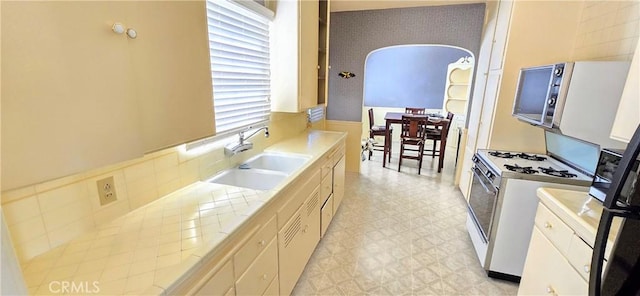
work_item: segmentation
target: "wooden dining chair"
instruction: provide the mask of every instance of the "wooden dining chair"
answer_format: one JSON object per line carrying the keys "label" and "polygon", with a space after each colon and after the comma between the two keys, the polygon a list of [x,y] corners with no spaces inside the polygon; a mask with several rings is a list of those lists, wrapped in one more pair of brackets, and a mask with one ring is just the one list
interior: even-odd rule
{"label": "wooden dining chair", "polygon": [[[384,141],[382,145],[376,143],[374,137],[379,136],[386,137],[386,127],[384,124],[383,126],[375,125],[373,110],[371,107],[368,111],[369,121],[369,138],[373,140],[371,149],[369,150],[369,154],[368,159],[370,160],[374,150],[379,151],[384,151],[385,147],[384,146]],[[389,162],[391,159],[391,144],[388,151],[389,157],[388,155]],[[389,141],[391,141],[391,139],[393,128],[390,126],[389,133],[390,138]],[[384,158],[383,161],[384,163]]]}
{"label": "wooden dining chair", "polygon": [[448,133],[451,122],[448,115],[446,119],[433,119],[428,122],[428,124],[430,127],[426,132],[425,140],[429,140],[433,141],[433,145],[431,149],[424,149],[424,156],[432,156],[432,159],[438,156],[438,173],[440,173],[443,167]]}
{"label": "wooden dining chair", "polygon": [[[409,159],[418,160],[418,174],[420,174],[424,153],[425,135],[427,121],[427,117],[416,117],[408,115],[402,115],[402,126],[399,161],[398,166],[398,171],[400,171],[403,159]],[[413,153],[406,153],[411,152]]]}
{"label": "wooden dining chair", "polygon": [[419,114],[421,115],[426,114],[426,109],[424,108],[418,108],[406,107],[405,109],[405,113],[410,114]]}

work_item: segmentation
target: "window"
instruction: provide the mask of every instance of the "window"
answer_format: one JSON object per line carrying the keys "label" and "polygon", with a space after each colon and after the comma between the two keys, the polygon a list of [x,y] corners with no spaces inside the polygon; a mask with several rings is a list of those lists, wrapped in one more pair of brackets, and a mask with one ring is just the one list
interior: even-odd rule
{"label": "window", "polygon": [[324,106],[316,106],[318,107],[311,108],[307,110],[308,121],[311,123],[317,122],[323,119],[324,119],[324,114],[325,110]]}
{"label": "window", "polygon": [[232,2],[224,0],[207,0],[207,17],[209,37],[216,132],[218,135],[232,133],[248,126],[264,124],[269,121],[270,111],[270,68],[269,45],[269,31],[270,23],[268,18],[244,7]]}

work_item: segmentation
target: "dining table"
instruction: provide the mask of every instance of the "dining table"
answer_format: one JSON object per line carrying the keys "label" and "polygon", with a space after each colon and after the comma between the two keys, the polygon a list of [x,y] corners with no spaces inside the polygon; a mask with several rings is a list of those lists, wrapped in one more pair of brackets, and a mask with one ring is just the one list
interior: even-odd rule
{"label": "dining table", "polygon": [[387,112],[384,118],[386,127],[385,132],[385,137],[383,151],[383,159],[382,163],[383,167],[386,167],[386,162],[389,161],[387,156],[390,154],[390,149],[392,140],[390,133],[390,128],[391,124],[402,124],[402,116],[408,116],[420,118],[437,118],[441,119],[444,118],[441,114],[437,113],[417,114],[413,114],[401,112]]}

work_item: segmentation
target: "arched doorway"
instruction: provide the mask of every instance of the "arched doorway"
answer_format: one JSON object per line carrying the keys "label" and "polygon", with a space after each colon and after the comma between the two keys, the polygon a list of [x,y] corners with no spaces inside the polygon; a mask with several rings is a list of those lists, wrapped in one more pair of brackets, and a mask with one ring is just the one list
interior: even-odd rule
{"label": "arched doorway", "polygon": [[[453,162],[455,164],[455,154],[458,144],[458,127],[464,127],[475,64],[473,53],[466,49],[454,46],[437,44],[412,44],[385,47],[374,50],[367,55],[364,65],[364,71],[362,121],[363,138],[369,138],[369,128],[368,111],[371,107],[374,111],[375,125],[384,125],[384,117],[387,112],[404,112],[405,107],[412,107],[425,108],[428,113],[438,113],[445,114],[450,111],[455,114],[451,126],[447,143],[447,157],[454,151]],[[399,139],[399,132],[394,132],[392,142],[397,143]],[[385,139],[377,139],[379,143]],[[445,170],[451,174],[453,170]]]}

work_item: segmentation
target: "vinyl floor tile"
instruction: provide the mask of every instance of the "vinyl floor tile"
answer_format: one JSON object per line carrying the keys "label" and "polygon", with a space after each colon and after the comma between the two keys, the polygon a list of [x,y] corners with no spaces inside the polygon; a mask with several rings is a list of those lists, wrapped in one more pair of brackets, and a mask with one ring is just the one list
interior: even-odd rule
{"label": "vinyl floor tile", "polygon": [[392,162],[385,168],[381,168],[381,153],[374,153],[372,160],[361,162],[361,174],[347,173],[345,197],[326,234],[317,247],[292,293],[294,295],[516,295],[518,284],[489,278],[479,263],[465,227],[466,209],[464,198],[457,187],[453,183],[455,148],[449,147],[442,174],[436,172],[437,162],[425,157],[421,175],[417,175],[417,168],[414,161],[404,161],[401,172],[397,172],[397,156],[393,155]]}

